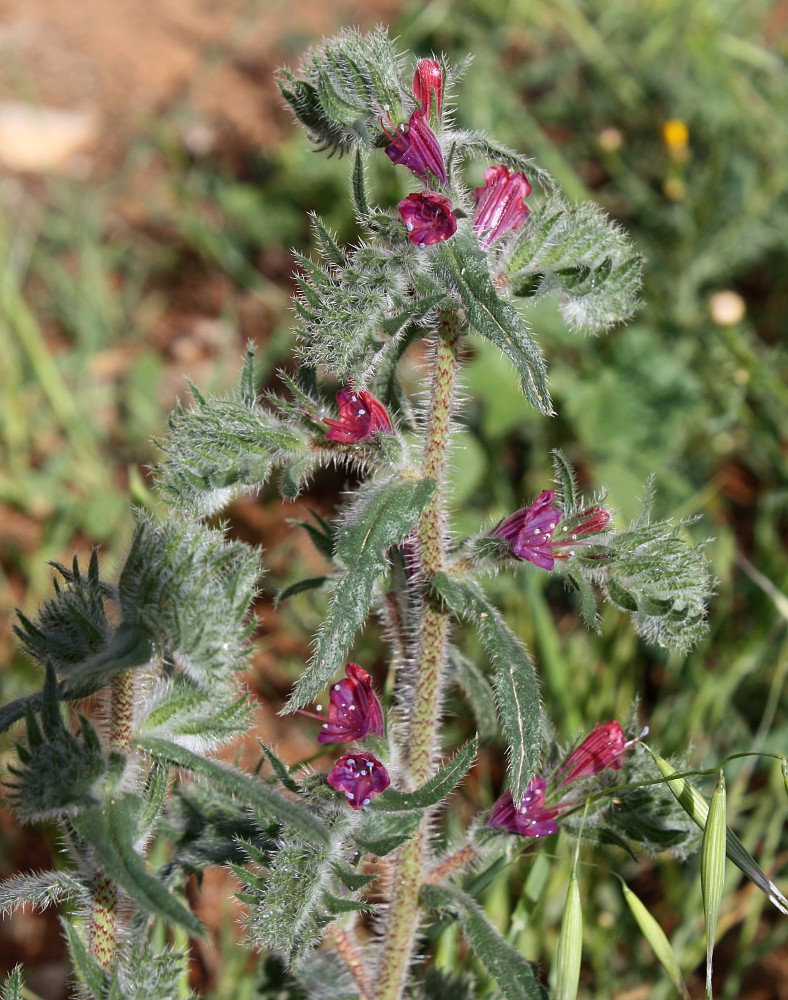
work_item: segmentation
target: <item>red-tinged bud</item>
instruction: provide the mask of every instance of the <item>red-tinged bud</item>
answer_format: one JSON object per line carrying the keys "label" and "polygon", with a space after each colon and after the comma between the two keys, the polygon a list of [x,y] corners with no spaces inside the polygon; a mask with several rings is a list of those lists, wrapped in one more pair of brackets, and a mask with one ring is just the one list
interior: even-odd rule
{"label": "red-tinged bud", "polygon": [[398,205],[398,211],[404,223],[410,239],[413,243],[421,248],[444,241],[455,234],[457,226],[457,220],[452,209],[452,203],[448,197],[434,192],[419,192],[408,195]]}
{"label": "red-tinged bud", "polygon": [[531,192],[531,186],[523,173],[519,172],[511,174],[505,166],[492,166],[485,171],[485,186],[474,189],[474,196],[476,203],[476,211],[473,221],[473,228],[480,240],[482,247],[487,248],[508,232],[518,228],[531,213],[524,200]]}
{"label": "red-tinged bud", "polygon": [[363,442],[378,433],[391,433],[391,423],[385,408],[381,402],[370,393],[363,390],[348,390],[339,390],[336,395],[339,412],[339,419],[324,418],[323,422],[330,428],[326,433],[326,440],[348,443]]}
{"label": "red-tinged bud", "polygon": [[595,775],[607,768],[618,771],[622,766],[622,758],[626,749],[638,741],[644,734],[627,742],[620,724],[614,720],[603,724],[597,724],[594,728],[560,766],[557,773],[561,780],[561,787],[583,778]]}
{"label": "red-tinged bud", "polygon": [[443,72],[441,66],[435,60],[427,59],[421,59],[418,64],[413,80],[413,93],[421,108],[429,114],[431,101],[434,96],[436,113],[440,117],[442,106]]}
{"label": "red-tinged bud", "polygon": [[437,138],[428,123],[426,110],[418,108],[413,113],[408,124],[397,129],[389,119],[388,126],[385,121],[381,120],[382,127],[389,141],[385,149],[386,154],[393,163],[404,165],[427,184],[438,182],[445,187],[449,185],[442,151]]}
{"label": "red-tinged bud", "polygon": [[374,755],[364,752],[349,754],[339,758],[326,780],[329,785],[344,794],[352,808],[358,810],[369,804],[372,799],[390,785],[390,779],[385,767]]}

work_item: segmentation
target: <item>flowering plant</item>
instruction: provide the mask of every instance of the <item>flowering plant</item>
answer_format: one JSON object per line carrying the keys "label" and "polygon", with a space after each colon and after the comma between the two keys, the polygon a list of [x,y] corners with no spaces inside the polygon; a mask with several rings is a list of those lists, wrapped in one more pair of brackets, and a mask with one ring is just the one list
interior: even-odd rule
{"label": "flowering plant", "polygon": [[[487,137],[453,128],[449,112],[456,70],[435,58],[406,63],[383,31],[364,36],[347,31],[311,52],[298,72],[282,71],[279,82],[285,100],[319,149],[352,155],[353,200],[361,236],[354,248],[341,246],[319,217],[312,224],[320,262],[299,255],[299,378],[281,374],[286,391],[258,401],[251,348],[236,391],[228,398],[203,397],[173,414],[156,476],[173,513],[161,520],[141,515],[117,585],[103,581],[95,555],[88,569],[56,567],[62,580],[34,622],[20,615],[18,637],[46,675],[41,692],[2,709],[0,727],[26,720],[9,787],[20,818],[60,823],[73,867],[25,877],[3,886],[2,904],[69,902],[67,936],[81,994],[104,998],[181,996],[184,956],[152,946],[154,921],[204,933],[181,893],[187,876],[216,863],[227,865],[241,882],[248,944],[283,959],[294,994],[384,1000],[446,992],[453,984],[422,960],[429,927],[456,920],[484,969],[506,997],[545,997],[543,974],[500,935],[478,906],[471,872],[489,879],[515,855],[508,832],[525,841],[557,834],[652,850],[689,851],[707,820],[685,780],[612,721],[596,727],[561,762],[539,692],[536,667],[524,645],[484,591],[484,574],[524,562],[561,577],[579,594],[582,616],[596,629],[599,597],[631,616],[638,635],[667,649],[685,651],[702,635],[711,580],[703,553],[685,542],[680,526],[650,519],[651,490],[635,524],[618,526],[601,497],[588,507],[564,456],[554,453],[556,484],[497,525],[463,541],[452,538],[445,488],[460,365],[470,334],[488,339],[514,364],[525,399],[544,417],[552,414],[544,356],[524,317],[535,300],[552,294],[571,327],[600,331],[627,318],[637,306],[640,259],[620,230],[596,210],[568,205],[545,170]],[[241,492],[257,490],[275,473],[284,500],[297,496],[318,468],[336,462],[361,477],[337,517],[308,528],[331,569],[298,589],[321,589],[330,596],[311,660],[294,686],[284,713],[320,719],[315,751],[349,743],[336,761],[300,771],[263,742],[260,773],[248,774],[210,755],[249,725],[249,704],[236,676],[247,658],[259,569],[257,552],[205,522]],[[439,810],[475,764],[478,737],[446,754],[445,699],[453,686],[464,691],[485,741],[503,740],[509,765],[501,797],[444,836]],[[387,685],[377,688],[365,666],[348,661],[360,630],[373,613],[385,624]],[[372,204],[365,171],[368,158],[385,156],[412,190],[395,207]],[[402,357],[419,341],[428,346],[427,403],[413,405],[398,380]],[[561,996],[571,996],[579,961],[576,908],[570,904],[556,964]],[[728,851],[780,908],[786,901],[729,836]],[[477,638],[483,663],[460,653],[464,627]],[[171,840],[165,862],[145,853],[156,835]],[[481,161],[485,184],[471,188],[472,161]],[[328,687],[328,713],[307,708]],[[86,714],[64,718],[77,701]]]}

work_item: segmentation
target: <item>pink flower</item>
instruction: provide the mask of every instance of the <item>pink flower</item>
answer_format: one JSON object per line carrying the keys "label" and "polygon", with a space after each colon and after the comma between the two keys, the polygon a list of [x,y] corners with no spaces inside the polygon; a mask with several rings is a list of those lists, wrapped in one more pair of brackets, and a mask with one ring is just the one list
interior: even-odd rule
{"label": "pink flower", "polygon": [[487,823],[488,827],[497,828],[526,837],[537,837],[550,835],[558,831],[555,818],[561,811],[561,807],[545,808],[546,783],[544,778],[536,777],[529,783],[518,808],[515,808],[511,792],[505,792],[493,806]]}
{"label": "pink flower", "polygon": [[[578,804],[576,800],[563,798],[565,787],[584,778],[593,776],[608,768],[615,770],[621,769],[623,753],[648,733],[647,727],[634,739],[626,742],[621,726],[613,720],[594,728],[548,779],[536,777],[530,782],[516,809],[510,792],[504,793],[493,805],[487,823],[488,827],[500,829],[526,837],[538,837],[557,832],[556,818]],[[545,804],[548,792],[556,799],[551,805]]]}
{"label": "pink flower", "polygon": [[556,559],[566,559],[568,554],[561,550],[577,545],[579,539],[605,530],[611,519],[609,512],[600,507],[592,507],[563,519],[561,512],[554,504],[555,495],[553,490],[544,490],[531,505],[515,512],[503,521],[491,534],[510,543],[510,554],[518,559],[531,562],[543,569],[553,570]]}
{"label": "pink flower", "polygon": [[443,79],[441,66],[435,60],[427,59],[421,59],[418,64],[413,80],[413,92],[422,110],[429,114],[433,96],[435,100],[436,113],[439,117],[441,113]]}
{"label": "pink flower", "polygon": [[339,419],[323,418],[323,422],[330,428],[326,433],[326,440],[349,443],[366,441],[377,433],[391,433],[392,427],[387,413],[382,403],[370,393],[363,390],[356,391],[348,389],[338,391],[336,395],[339,412]]}
{"label": "pink flower", "polygon": [[457,220],[452,210],[452,203],[448,197],[434,192],[420,192],[407,195],[398,205],[398,210],[408,232],[410,240],[420,248],[444,241],[454,235],[457,227]]}
{"label": "pink flower", "polygon": [[382,736],[384,732],[383,716],[380,701],[372,688],[370,675],[356,663],[348,663],[345,668],[346,678],[334,684],[331,688],[327,718],[321,714],[301,711],[301,714],[318,719],[323,723],[321,731],[318,736],[318,743],[333,743],[364,739],[369,734]]}
{"label": "pink flower", "polygon": [[428,114],[424,108],[417,108],[411,116],[409,123],[397,129],[389,119],[388,127],[381,119],[383,130],[389,142],[384,151],[394,164],[403,164],[426,183],[438,182],[444,186],[449,186],[442,151],[437,138],[427,122]]}
{"label": "pink flower", "polygon": [[561,511],[552,504],[555,497],[554,490],[544,490],[530,506],[517,511],[504,520],[492,533],[493,536],[501,538],[510,543],[510,553],[520,560],[529,561],[543,569],[552,570],[555,564],[555,558],[551,544],[554,531],[561,518]]}
{"label": "pink flower", "polygon": [[518,228],[530,214],[530,209],[525,204],[525,199],[531,192],[531,186],[522,172],[510,174],[506,166],[491,166],[485,172],[485,186],[474,189],[474,196],[476,203],[476,211],[473,221],[473,228],[480,240],[482,247],[486,249],[508,232]]}
{"label": "pink flower", "polygon": [[622,768],[622,757],[625,750],[639,739],[626,742],[622,728],[617,721],[610,721],[604,724],[597,723],[595,727],[558,768],[557,775],[562,776],[561,787],[583,778],[594,775],[607,768],[618,770]]}
{"label": "pink flower", "polygon": [[363,808],[378,794],[390,785],[390,778],[383,764],[370,753],[361,752],[343,756],[337,761],[326,780],[330,786],[343,793],[352,807],[357,810]]}

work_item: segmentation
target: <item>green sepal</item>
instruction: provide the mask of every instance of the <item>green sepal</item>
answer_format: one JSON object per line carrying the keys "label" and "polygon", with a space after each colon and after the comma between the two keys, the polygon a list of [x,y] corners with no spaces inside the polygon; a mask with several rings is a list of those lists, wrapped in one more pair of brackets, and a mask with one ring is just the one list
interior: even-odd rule
{"label": "green sepal", "polygon": [[374,905],[370,903],[352,899],[351,897],[340,898],[328,892],[324,892],[322,897],[325,908],[333,915],[339,915],[352,912],[361,912],[368,913],[374,911]]}
{"label": "green sepal", "polygon": [[452,914],[457,920],[475,957],[495,981],[507,1000],[547,1000],[548,992],[538,981],[533,963],[529,962],[507,942],[490,922],[481,907],[472,897],[455,887],[427,885],[423,887],[421,895],[425,904],[435,911]]}
{"label": "green sepal", "polygon": [[363,873],[351,868],[341,861],[337,861],[332,866],[332,871],[348,890],[352,892],[358,891],[375,881],[378,877],[377,873],[369,874]]}
{"label": "green sepal", "polygon": [[91,955],[89,950],[76,927],[64,918],[60,920],[66,938],[70,957],[75,970],[81,981],[95,998],[101,998],[105,996],[109,985],[109,978]]}
{"label": "green sepal", "polygon": [[275,752],[271,746],[258,739],[258,743],[267,759],[271,765],[276,777],[282,785],[290,791],[296,794],[301,792],[301,786],[293,777],[288,767]]}
{"label": "green sepal", "polygon": [[435,491],[435,482],[429,479],[394,478],[366,483],[360,487],[353,502],[344,512],[336,537],[336,556],[347,569],[339,579],[329,608],[318,635],[314,654],[309,667],[297,684],[288,702],[287,711],[292,712],[309,704],[330,682],[336,672],[345,662],[357,631],[367,618],[372,601],[375,582],[385,569],[387,562],[387,550],[401,541],[415,526],[421,513]]}
{"label": "green sepal", "polygon": [[478,738],[474,737],[460,749],[457,753],[439,772],[413,792],[400,792],[389,787],[372,801],[371,809],[386,812],[423,810],[435,805],[447,797],[459,784],[473,763],[478,749]]}
{"label": "green sepal", "polygon": [[421,811],[388,813],[364,808],[359,824],[352,831],[352,839],[364,852],[383,857],[389,854],[411,837],[418,827],[423,815]]}
{"label": "green sepal", "polygon": [[549,415],[553,412],[547,387],[546,365],[541,350],[531,337],[524,321],[516,309],[499,295],[492,283],[487,260],[469,223],[461,222],[455,235],[452,239],[437,245],[435,249],[436,269],[444,281],[455,290],[466,312],[470,326],[473,330],[493,343],[511,360],[517,371],[525,398],[541,413]]}
{"label": "green sepal", "polygon": [[252,778],[229,766],[198,755],[177,744],[151,737],[140,737],[135,740],[135,745],[151,756],[200,775],[229,794],[237,795],[264,815],[289,826],[316,843],[328,843],[328,833],[319,819],[307,808],[287,798],[264,784],[262,780]]}
{"label": "green sepal", "polygon": [[473,622],[494,670],[494,683],[499,715],[509,747],[508,770],[510,788],[515,801],[519,801],[536,772],[541,752],[544,728],[537,677],[531,660],[525,648],[506,623],[497,608],[489,603],[480,587],[472,581],[440,573],[431,578],[431,585],[456,616]]}
{"label": "green sepal", "polygon": [[327,576],[310,578],[303,579],[284,588],[276,594],[274,601],[275,606],[278,606],[285,601],[299,594],[315,590],[325,589],[331,578]]}
{"label": "green sepal", "polygon": [[123,795],[113,799],[106,799],[101,805],[82,812],[72,819],[73,827],[80,836],[91,844],[99,866],[107,877],[120,885],[145,912],[158,916],[168,922],[182,926],[192,934],[200,937],[205,933],[201,922],[172,895],[161,881],[148,873],[145,862],[135,849],[135,844],[140,832],[141,801],[130,795]]}

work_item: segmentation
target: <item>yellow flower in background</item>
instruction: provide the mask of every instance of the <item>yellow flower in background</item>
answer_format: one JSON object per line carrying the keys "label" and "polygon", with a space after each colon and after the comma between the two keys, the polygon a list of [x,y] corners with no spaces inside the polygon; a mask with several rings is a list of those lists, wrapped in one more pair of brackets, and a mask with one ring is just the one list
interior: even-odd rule
{"label": "yellow flower in background", "polygon": [[662,138],[669,151],[672,156],[679,158],[686,154],[687,149],[689,142],[689,129],[685,122],[679,119],[669,119],[663,124],[662,131]]}

